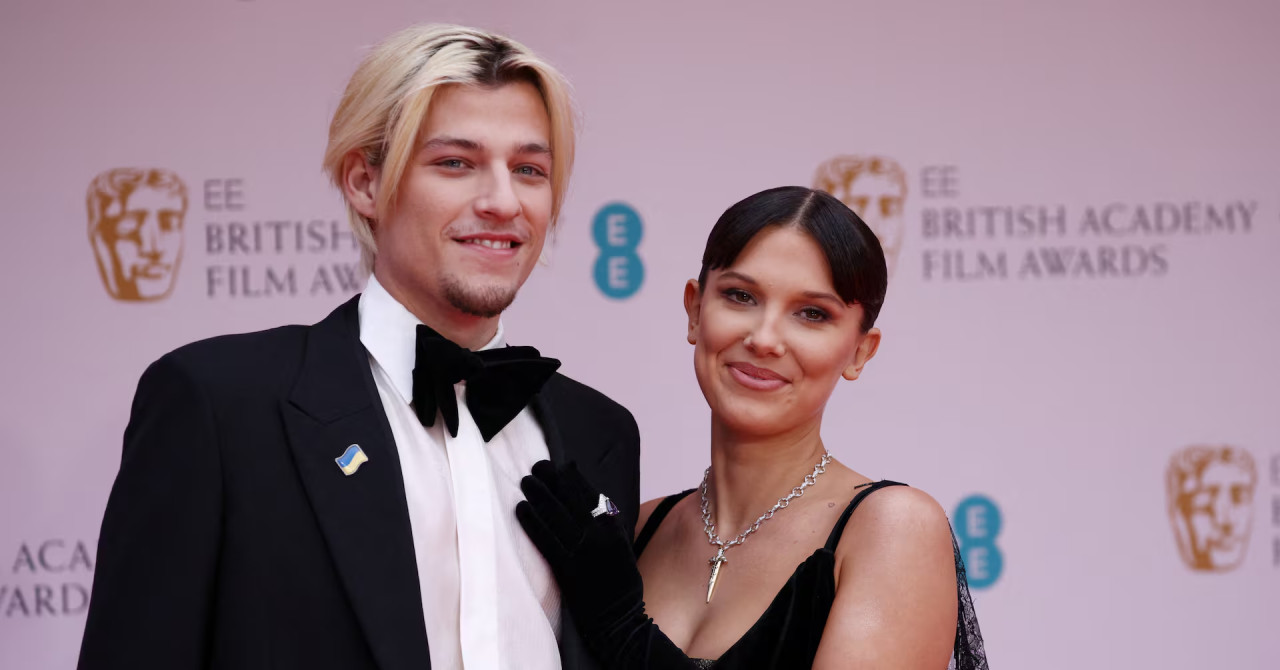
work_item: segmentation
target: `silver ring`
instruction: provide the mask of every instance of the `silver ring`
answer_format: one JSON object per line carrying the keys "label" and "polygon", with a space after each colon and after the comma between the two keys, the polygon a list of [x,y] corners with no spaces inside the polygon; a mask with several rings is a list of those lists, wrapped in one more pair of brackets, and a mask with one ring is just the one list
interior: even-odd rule
{"label": "silver ring", "polygon": [[599,496],[597,506],[590,511],[593,518],[603,515],[614,516],[621,512],[617,507],[608,497],[601,493]]}

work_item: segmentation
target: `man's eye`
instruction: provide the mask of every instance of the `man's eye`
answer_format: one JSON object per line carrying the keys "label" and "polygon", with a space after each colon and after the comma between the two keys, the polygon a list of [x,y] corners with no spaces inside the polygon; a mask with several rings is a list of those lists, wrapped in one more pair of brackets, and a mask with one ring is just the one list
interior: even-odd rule
{"label": "man's eye", "polygon": [[462,160],[458,159],[445,159],[437,163],[438,166],[454,169],[459,169],[465,166]]}
{"label": "man's eye", "polygon": [[524,165],[517,168],[516,172],[524,176],[546,177],[546,173],[541,169],[535,166],[529,165]]}

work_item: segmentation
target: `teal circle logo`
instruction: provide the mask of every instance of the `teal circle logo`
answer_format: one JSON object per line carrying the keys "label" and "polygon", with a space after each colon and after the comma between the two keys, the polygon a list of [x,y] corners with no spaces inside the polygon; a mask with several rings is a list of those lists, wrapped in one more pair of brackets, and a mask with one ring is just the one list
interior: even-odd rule
{"label": "teal circle logo", "polygon": [[624,203],[611,203],[601,208],[593,218],[593,237],[600,253],[594,265],[594,279],[597,286],[604,295],[613,299],[626,299],[634,295],[640,288],[644,279],[644,265],[636,250],[643,236],[643,223],[635,209]]}
{"label": "teal circle logo", "polygon": [[953,516],[960,553],[965,566],[969,586],[974,589],[984,589],[993,585],[1000,577],[1003,567],[1003,554],[996,544],[996,539],[1002,528],[1002,519],[998,506],[989,498],[982,495],[971,495],[957,505]]}

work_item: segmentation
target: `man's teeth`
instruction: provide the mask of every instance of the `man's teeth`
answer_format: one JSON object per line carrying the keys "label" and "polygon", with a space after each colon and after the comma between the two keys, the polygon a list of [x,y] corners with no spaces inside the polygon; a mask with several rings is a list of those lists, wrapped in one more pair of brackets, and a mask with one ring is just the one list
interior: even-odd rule
{"label": "man's teeth", "polygon": [[503,240],[476,239],[469,239],[464,242],[472,244],[476,244],[494,249],[510,249],[512,245],[511,241]]}

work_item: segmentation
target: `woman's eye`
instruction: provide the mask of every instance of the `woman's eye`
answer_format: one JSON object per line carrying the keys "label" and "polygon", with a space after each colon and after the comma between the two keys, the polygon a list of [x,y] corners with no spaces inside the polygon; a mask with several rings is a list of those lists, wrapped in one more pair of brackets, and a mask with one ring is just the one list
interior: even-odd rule
{"label": "woman's eye", "polygon": [[800,314],[805,320],[817,322],[825,321],[829,319],[829,315],[824,311],[817,308],[809,307],[801,310]]}
{"label": "woman's eye", "polygon": [[724,295],[732,302],[743,304],[749,304],[754,301],[753,297],[748,293],[740,289],[728,289],[724,291]]}

